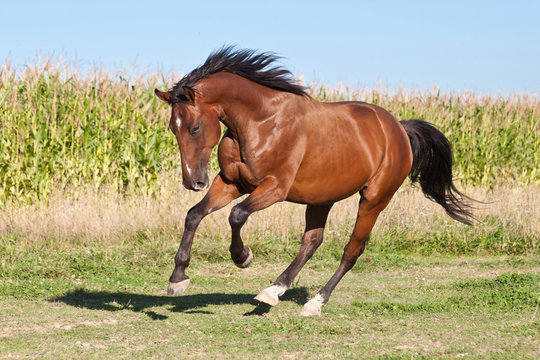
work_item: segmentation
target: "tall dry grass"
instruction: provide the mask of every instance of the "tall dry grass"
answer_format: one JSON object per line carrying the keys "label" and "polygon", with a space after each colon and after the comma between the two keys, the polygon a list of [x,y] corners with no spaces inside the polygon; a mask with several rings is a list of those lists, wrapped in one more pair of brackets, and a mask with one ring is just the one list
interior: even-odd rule
{"label": "tall dry grass", "polygon": [[[188,209],[201,199],[203,195],[182,189],[180,184],[172,178],[166,182],[167,191],[163,190],[156,196],[122,196],[112,188],[98,193],[91,188],[76,198],[67,198],[60,192],[52,196],[49,202],[22,206],[7,206],[0,210],[0,237],[13,236],[19,241],[38,243],[52,239],[71,242],[98,243],[116,243],[139,237],[150,238],[157,235],[179,240],[183,230],[184,219]],[[405,184],[397,193],[386,210],[382,212],[374,229],[373,240],[382,248],[386,246],[407,250],[415,250],[418,241],[424,242],[434,238],[441,243],[437,247],[449,246],[449,252],[460,252],[450,243],[476,244],[478,251],[489,251],[496,249],[495,253],[538,253],[540,248],[540,189],[536,186],[513,188],[500,188],[495,191],[476,188],[465,189],[468,194],[487,203],[478,206],[475,214],[479,221],[471,228],[451,220],[439,206],[426,199],[419,190]],[[265,241],[284,242],[280,246],[296,247],[303,231],[305,206],[287,203],[279,203],[267,209],[252,215],[242,231],[247,243],[262,247]],[[332,210],[326,228],[327,241],[336,242],[338,247],[345,245],[350,235],[356,214],[359,197],[354,196],[336,204]],[[225,208],[205,218],[198,229],[198,238],[212,242],[211,247],[220,246],[225,253],[230,237],[228,214],[235,202]],[[429,244],[424,244],[428,253],[432,251]],[[490,240],[496,244],[477,244]],[[437,251],[447,252],[442,248]]]}

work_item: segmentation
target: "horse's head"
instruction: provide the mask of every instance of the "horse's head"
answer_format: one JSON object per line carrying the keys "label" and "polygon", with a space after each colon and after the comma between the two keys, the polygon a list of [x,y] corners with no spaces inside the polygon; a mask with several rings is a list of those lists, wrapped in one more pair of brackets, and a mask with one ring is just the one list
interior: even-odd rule
{"label": "horse's head", "polygon": [[172,109],[169,127],[176,137],[180,151],[182,164],[183,184],[187,189],[198,191],[206,189],[209,183],[207,171],[207,166],[213,147],[218,143],[221,133],[218,110],[215,106],[204,103],[191,87],[184,87],[184,94],[179,99],[173,98],[171,92],[162,92],[156,89],[155,94],[163,101],[171,105]]}

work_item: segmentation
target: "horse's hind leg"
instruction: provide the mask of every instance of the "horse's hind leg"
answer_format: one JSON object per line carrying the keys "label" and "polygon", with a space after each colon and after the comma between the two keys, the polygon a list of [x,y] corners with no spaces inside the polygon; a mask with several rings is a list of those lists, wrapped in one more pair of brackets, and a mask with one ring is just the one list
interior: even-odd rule
{"label": "horse's hind leg", "polygon": [[305,231],[303,235],[299,252],[296,257],[288,267],[277,279],[272,286],[265,289],[255,297],[255,300],[273,306],[278,304],[279,298],[291,285],[294,279],[305,264],[313,255],[322,242],[323,238],[324,229],[329,212],[333,204],[327,204],[318,206],[312,205],[308,205],[306,209],[305,218],[306,224]]}
{"label": "horse's hind leg", "polygon": [[349,242],[345,247],[341,262],[337,270],[328,282],[316,295],[316,296],[305,304],[300,313],[301,316],[305,316],[320,315],[322,306],[328,301],[333,290],[342,278],[354,265],[359,257],[364,251],[366,242],[377,219],[379,214],[388,204],[393,194],[391,194],[374,202],[363,196],[360,201],[358,214],[355,226]]}

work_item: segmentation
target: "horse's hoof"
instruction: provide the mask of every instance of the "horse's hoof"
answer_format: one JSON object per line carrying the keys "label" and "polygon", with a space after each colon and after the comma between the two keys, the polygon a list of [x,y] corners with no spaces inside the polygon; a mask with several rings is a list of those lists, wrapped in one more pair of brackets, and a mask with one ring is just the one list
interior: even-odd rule
{"label": "horse's hoof", "polygon": [[276,306],[279,301],[279,296],[283,295],[287,288],[277,285],[273,285],[261,291],[254,299],[259,302],[272,306]]}
{"label": "horse's hoof", "polygon": [[179,282],[169,282],[169,285],[167,290],[167,294],[170,296],[178,296],[186,292],[188,288],[190,283],[190,279],[189,278]]}
{"label": "horse's hoof", "polygon": [[236,263],[235,261],[235,265],[240,268],[246,268],[250,265],[253,260],[253,254],[250,248],[248,247],[247,247],[249,252],[248,255],[248,256],[244,262],[242,263]]}
{"label": "horse's hoof", "polygon": [[321,316],[321,310],[315,308],[304,306],[299,313],[299,315],[304,317],[315,316]]}
{"label": "horse's hoof", "polygon": [[307,317],[310,316],[321,316],[321,308],[323,304],[324,301],[322,296],[318,294],[304,305],[299,314],[301,316]]}

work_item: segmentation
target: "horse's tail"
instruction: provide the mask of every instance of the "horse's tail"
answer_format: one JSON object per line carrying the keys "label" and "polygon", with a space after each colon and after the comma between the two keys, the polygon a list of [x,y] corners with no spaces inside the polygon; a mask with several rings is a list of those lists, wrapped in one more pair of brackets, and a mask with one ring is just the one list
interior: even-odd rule
{"label": "horse's tail", "polygon": [[465,224],[471,225],[474,218],[471,212],[472,207],[469,204],[472,199],[466,196],[457,190],[452,180],[452,150],[449,140],[434,126],[427,122],[420,120],[405,120],[400,122],[404,128],[409,137],[412,149],[413,157],[413,162],[411,171],[409,177],[413,183],[419,182],[422,190],[427,198],[441,205],[450,217]]}

